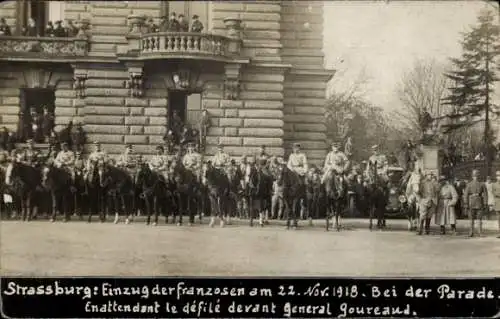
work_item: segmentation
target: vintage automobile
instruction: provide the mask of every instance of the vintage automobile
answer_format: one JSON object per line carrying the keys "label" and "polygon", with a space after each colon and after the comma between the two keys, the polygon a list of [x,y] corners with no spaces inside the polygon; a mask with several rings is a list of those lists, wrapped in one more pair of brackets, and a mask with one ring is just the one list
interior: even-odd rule
{"label": "vintage automobile", "polygon": [[389,181],[387,190],[388,194],[386,210],[386,215],[392,217],[406,217],[406,211],[407,207],[406,200],[405,191],[402,184],[402,179],[405,172],[403,168],[399,167],[389,167],[388,170]]}

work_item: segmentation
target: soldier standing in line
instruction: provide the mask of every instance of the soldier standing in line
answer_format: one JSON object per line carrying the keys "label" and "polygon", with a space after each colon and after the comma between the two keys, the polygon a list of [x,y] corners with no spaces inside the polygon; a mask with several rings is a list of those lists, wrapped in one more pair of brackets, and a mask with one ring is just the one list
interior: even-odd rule
{"label": "soldier standing in line", "polygon": [[181,13],[178,17],[179,29],[180,32],[189,32],[189,22],[186,20],[184,15],[182,14]]}
{"label": "soldier standing in line", "polygon": [[200,33],[203,31],[204,27],[202,23],[203,22],[198,21],[199,17],[198,15],[193,15],[192,19],[191,32]]}
{"label": "soldier standing in line", "polygon": [[56,167],[66,169],[71,175],[72,179],[74,179],[74,168],[75,156],[73,152],[69,148],[69,147],[68,143],[64,142],[62,144],[62,149],[57,155],[55,159],[55,165]]}
{"label": "soldier standing in line", "polygon": [[217,150],[214,156],[213,161],[214,167],[219,169],[223,169],[229,164],[230,160],[230,156],[226,153],[225,153],[223,149],[223,146],[220,142],[217,147]]}
{"label": "soldier standing in line", "polygon": [[427,173],[426,178],[422,183],[422,191],[419,210],[419,230],[418,234],[421,235],[423,234],[424,224],[425,226],[425,233],[428,235],[430,232],[430,223],[432,216],[435,212],[437,205],[439,189],[438,189],[436,184],[432,181],[431,174]]}
{"label": "soldier standing in line", "polygon": [[440,226],[440,231],[443,236],[446,232],[445,225],[451,225],[452,234],[456,234],[456,221],[455,206],[458,200],[458,193],[453,185],[445,176],[441,176],[440,181],[442,184],[440,188],[439,197],[439,201],[437,213],[435,219],[435,223]]}
{"label": "soldier standing in line", "polygon": [[478,181],[478,177],[479,173],[477,170],[472,170],[472,179],[467,185],[464,191],[464,208],[468,211],[470,222],[470,230],[469,237],[474,237],[474,226],[476,217],[479,221],[479,236],[483,235],[482,234],[482,219],[484,210],[487,203],[487,192],[484,184]]}

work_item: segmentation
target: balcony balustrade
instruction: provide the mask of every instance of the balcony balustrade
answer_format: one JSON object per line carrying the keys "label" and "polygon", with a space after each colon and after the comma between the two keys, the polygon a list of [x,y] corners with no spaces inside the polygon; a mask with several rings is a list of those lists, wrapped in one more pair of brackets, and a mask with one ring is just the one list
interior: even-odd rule
{"label": "balcony balustrade", "polygon": [[160,55],[158,56],[188,57],[186,56],[215,58],[226,58],[230,56],[229,47],[230,39],[224,36],[218,35],[198,33],[178,32],[162,32],[156,33],[145,34],[141,36],[140,49],[141,56]]}
{"label": "balcony balustrade", "polygon": [[76,38],[65,38],[43,37],[10,36],[0,36],[0,58],[20,57],[47,58],[82,57],[87,55],[89,47],[88,39]]}

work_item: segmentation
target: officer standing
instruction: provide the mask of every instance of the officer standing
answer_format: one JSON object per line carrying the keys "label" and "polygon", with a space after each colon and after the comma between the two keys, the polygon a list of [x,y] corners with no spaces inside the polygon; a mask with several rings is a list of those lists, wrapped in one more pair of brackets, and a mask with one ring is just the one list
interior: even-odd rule
{"label": "officer standing", "polygon": [[291,154],[290,155],[288,160],[287,167],[291,170],[297,173],[299,176],[304,177],[308,171],[308,165],[307,158],[305,154],[306,153],[301,152],[301,145],[298,143],[294,143],[293,146],[293,153]]}
{"label": "officer standing", "polygon": [[332,173],[342,175],[346,173],[349,166],[349,161],[347,157],[339,148],[339,143],[332,143],[332,150],[328,153],[324,164],[323,171],[323,175],[321,179],[321,183],[324,183],[327,177],[330,177]]}
{"label": "officer standing", "polygon": [[75,160],[75,156],[73,152],[69,148],[69,146],[67,142],[63,142],[65,143],[62,143],[62,150],[58,153],[56,157],[55,162],[56,167],[63,168],[70,172],[71,175],[74,180],[74,170],[73,168]]}
{"label": "officer standing", "polygon": [[200,175],[201,165],[201,156],[197,151],[196,153],[194,143],[188,143],[187,153],[186,153],[182,159],[182,163],[186,168],[190,170],[198,176]]}
{"label": "officer standing", "polygon": [[191,32],[199,33],[203,31],[204,27],[202,23],[202,22],[199,21],[199,16],[197,15],[193,15],[192,19]]}
{"label": "officer standing", "polygon": [[224,169],[230,162],[230,156],[226,153],[225,153],[223,149],[223,146],[220,142],[217,147],[217,151],[215,155],[214,156],[213,163],[215,168]]}
{"label": "officer standing", "polygon": [[487,192],[484,184],[478,181],[478,176],[479,174],[477,170],[472,170],[472,179],[467,185],[464,191],[464,208],[468,211],[470,222],[470,231],[469,236],[472,237],[474,236],[474,225],[476,217],[479,221],[479,236],[483,235],[482,234],[482,218],[485,207],[487,203]]}
{"label": "officer standing", "polygon": [[439,189],[434,181],[432,181],[431,174],[427,172],[426,178],[422,183],[422,191],[419,210],[420,215],[419,216],[419,230],[418,234],[422,235],[425,223],[425,233],[428,235],[430,232],[430,222],[433,214],[434,214],[437,207]]}

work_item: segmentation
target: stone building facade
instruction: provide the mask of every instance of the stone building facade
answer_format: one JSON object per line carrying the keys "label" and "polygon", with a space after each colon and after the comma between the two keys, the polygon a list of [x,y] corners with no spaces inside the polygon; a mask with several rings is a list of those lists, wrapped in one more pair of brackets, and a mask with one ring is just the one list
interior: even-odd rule
{"label": "stone building facade", "polygon": [[[20,92],[52,91],[54,95],[56,124],[60,127],[72,120],[83,124],[90,140],[100,140],[105,150],[112,154],[121,153],[124,143],[131,143],[139,153],[151,154],[162,141],[172,109],[179,109],[188,121],[195,121],[201,109],[207,109],[211,121],[206,140],[206,154],[213,154],[216,144],[221,143],[230,154],[236,157],[255,151],[260,145],[266,145],[270,154],[286,155],[294,142],[300,142],[312,163],[320,163],[327,152],[324,110],[326,84],[334,72],[324,69],[322,1],[225,1],[221,2],[91,1],[71,1],[56,10],[45,1],[45,20],[49,11],[58,10],[61,19],[74,19],[81,28],[77,37],[60,39],[43,37],[35,38],[18,37],[18,32],[29,16],[43,17],[28,1],[9,1],[0,3],[0,11],[13,31],[13,37],[0,36],[0,125],[15,130],[19,123],[19,115],[28,98]],[[202,34],[146,33],[144,26],[144,16],[153,17],[157,25],[159,17],[175,11],[190,17],[197,13],[206,28]],[[188,94],[200,94],[199,103],[187,105]]]}

